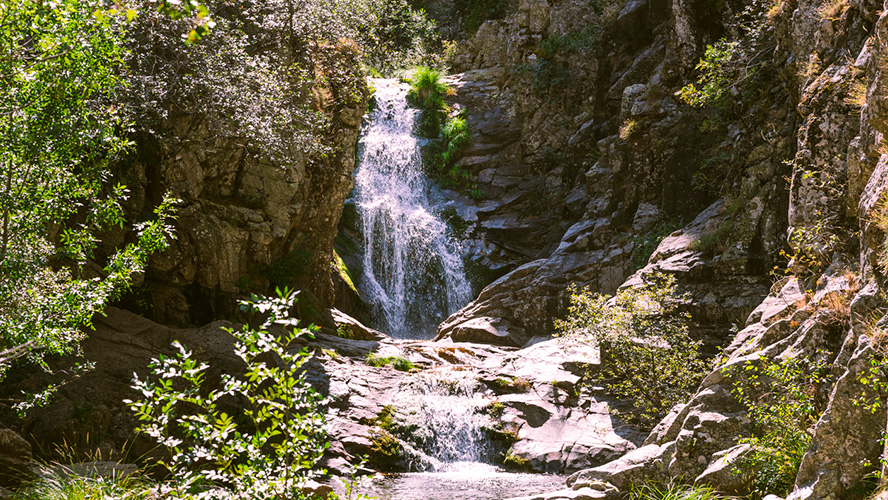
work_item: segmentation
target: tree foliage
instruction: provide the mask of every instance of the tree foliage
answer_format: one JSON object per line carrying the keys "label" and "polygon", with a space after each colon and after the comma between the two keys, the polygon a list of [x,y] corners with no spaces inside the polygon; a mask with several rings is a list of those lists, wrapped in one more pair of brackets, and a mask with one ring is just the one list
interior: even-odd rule
{"label": "tree foliage", "polygon": [[699,76],[696,82],[686,85],[675,94],[689,105],[700,107],[712,105],[721,110],[730,111],[732,105],[755,101],[758,97],[762,79],[768,74],[769,56],[774,50],[773,26],[768,22],[767,10],[769,3],[752,3],[734,18],[729,28],[735,35],[733,40],[724,38],[706,47],[705,53],[696,66]]}
{"label": "tree foliage", "polygon": [[[207,379],[208,364],[197,361],[189,350],[177,342],[172,343],[177,352],[173,357],[161,356],[150,363],[154,377],[146,379],[135,378],[133,387],[140,396],[139,400],[125,400],[143,422],[140,431],[150,436],[168,450],[170,459],[161,463],[173,473],[175,498],[216,499],[243,498],[256,499],[301,498],[301,487],[306,479],[319,474],[314,466],[326,447],[323,415],[317,408],[325,402],[306,382],[303,367],[308,358],[307,350],[293,353],[288,347],[298,336],[308,334],[309,330],[295,328],[279,337],[269,332],[273,325],[295,327],[296,321],[289,319],[288,311],[295,301],[295,295],[285,291],[276,298],[267,299],[254,296],[252,302],[244,302],[242,306],[267,317],[258,330],[245,325],[241,330],[226,329],[234,337],[235,353],[247,367],[243,376],[223,373],[219,389],[210,389]],[[243,405],[242,417],[235,418],[222,409],[233,402]]]}
{"label": "tree foliage", "polygon": [[369,1],[368,18],[359,25],[356,39],[363,48],[367,62],[374,68],[384,74],[391,74],[398,70],[418,66],[432,66],[441,67],[443,63],[438,55],[443,47],[434,22],[427,17],[424,11],[412,8],[406,0]]}
{"label": "tree foliage", "polygon": [[[129,85],[127,100],[130,111],[141,128],[172,147],[187,135],[175,127],[187,117],[195,117],[220,135],[241,138],[245,146],[257,148],[276,161],[285,162],[302,153],[316,153],[323,150],[318,132],[325,124],[325,117],[313,108],[312,89],[315,79],[313,61],[308,39],[301,38],[315,33],[304,33],[298,25],[288,25],[286,21],[288,10],[279,2],[231,3],[221,0],[205,2],[214,16],[215,27],[197,43],[184,45],[179,35],[190,27],[189,19],[174,19],[155,9],[142,8],[130,31],[127,80]],[[292,18],[301,20],[309,14],[293,9]],[[299,2],[313,5],[317,2]]]}
{"label": "tree foliage", "polygon": [[598,345],[601,353],[601,364],[592,375],[595,380],[604,382],[612,395],[631,400],[635,411],[633,416],[643,425],[652,425],[674,406],[686,400],[702,378],[708,365],[698,355],[700,343],[689,338],[687,324],[690,319],[688,314],[678,311],[681,295],[677,293],[675,279],[671,274],[646,276],[644,285],[622,289],[613,297],[572,286],[568,319],[556,321],[555,326],[569,342],[590,341]]}
{"label": "tree foliage", "polygon": [[[0,186],[0,379],[11,360],[26,356],[41,363],[45,354],[76,352],[82,328],[90,325],[90,319],[143,269],[149,253],[165,247],[173,201],[167,200],[157,209],[157,218],[137,226],[137,234],[130,244],[110,255],[95,255],[101,230],[125,224],[120,203],[126,198],[126,187],[111,183],[107,165],[130,146],[124,135],[128,127],[119,107],[122,65],[126,53],[122,45],[124,28],[135,12],[117,10],[98,0],[20,1],[0,3]],[[104,269],[92,262],[104,262]]]}
{"label": "tree foliage", "polygon": [[245,146],[258,148],[278,162],[285,163],[300,155],[329,153],[322,139],[327,120],[316,99],[318,88],[337,81],[337,75],[328,74],[331,69],[341,71],[346,68],[321,68],[321,54],[327,46],[349,44],[359,47],[367,63],[388,73],[428,58],[438,44],[433,25],[421,11],[412,9],[404,0],[207,0],[201,3],[212,18],[213,29],[200,35],[199,43],[183,44],[181,38],[195,23],[194,16],[202,15],[202,11],[188,15],[168,16],[150,0],[138,0],[142,6],[130,31],[128,65],[129,105],[140,126],[166,143],[173,144],[182,137],[182,131],[173,128],[183,117],[198,116],[223,135],[243,138]]}
{"label": "tree foliage", "polygon": [[818,396],[821,388],[828,379],[829,365],[818,356],[813,358],[787,357],[777,361],[766,359],[750,361],[743,365],[743,370],[736,379],[733,394],[747,408],[748,414],[755,426],[755,433],[739,441],[751,445],[751,452],[743,457],[737,465],[737,472],[747,474],[752,478],[751,490],[760,498],[770,494],[785,496],[791,492],[802,460],[809,447],[812,437],[810,432],[825,408],[825,401]]}

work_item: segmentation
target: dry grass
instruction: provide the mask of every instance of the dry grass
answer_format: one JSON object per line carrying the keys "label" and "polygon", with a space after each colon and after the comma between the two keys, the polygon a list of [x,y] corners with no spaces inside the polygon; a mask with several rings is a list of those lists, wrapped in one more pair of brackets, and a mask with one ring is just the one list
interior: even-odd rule
{"label": "dry grass", "polygon": [[848,287],[841,291],[827,294],[817,305],[825,316],[825,321],[828,325],[845,328],[850,327],[851,317],[850,304],[857,291],[860,289],[860,279],[858,274],[847,269],[843,274],[843,277],[847,283]]}
{"label": "dry grass", "polygon": [[883,139],[879,143],[876,148],[875,151],[878,155],[888,155],[888,141],[887,141]]}
{"label": "dry grass", "polygon": [[783,12],[787,2],[784,0],[779,0],[771,4],[766,14],[767,20],[772,24],[776,22],[776,20]]}
{"label": "dry grass", "polygon": [[863,329],[863,333],[870,337],[874,349],[877,354],[881,356],[888,356],[888,330],[879,324],[886,312],[886,308],[878,308],[869,311],[865,319]]}
{"label": "dry grass", "polygon": [[803,81],[805,81],[815,77],[822,72],[821,62],[818,56],[814,53],[806,63],[802,63],[798,75]]}
{"label": "dry grass", "polygon": [[888,354],[888,330],[877,326],[876,325],[879,319],[879,316],[874,316],[870,321],[869,335],[871,338],[873,347],[877,353],[884,355]]}
{"label": "dry grass", "polygon": [[531,387],[531,383],[527,380],[523,378],[518,377],[513,380],[510,386],[520,393],[524,393],[528,391]]}
{"label": "dry grass", "polygon": [[827,322],[831,324],[840,325],[848,324],[850,321],[850,297],[845,294],[832,293],[825,296],[820,304],[821,310],[825,310],[827,318]]}
{"label": "dry grass", "polygon": [[[884,191],[880,196],[878,201],[869,215],[868,213],[869,222],[876,226],[883,234],[881,241],[880,247],[878,251],[877,260],[878,267],[884,272],[888,272],[888,191]],[[884,143],[879,146],[880,150],[884,147]]]}
{"label": "dry grass", "polygon": [[849,6],[848,0],[827,0],[817,11],[818,15],[823,19],[836,20],[840,18],[841,16]]}
{"label": "dry grass", "polygon": [[619,137],[624,140],[627,140],[639,130],[639,121],[631,119],[627,119],[620,128],[619,133]]}
{"label": "dry grass", "polygon": [[847,95],[844,99],[845,104],[846,104],[857,110],[860,110],[866,102],[866,92],[867,88],[865,82],[858,81],[851,84]]}

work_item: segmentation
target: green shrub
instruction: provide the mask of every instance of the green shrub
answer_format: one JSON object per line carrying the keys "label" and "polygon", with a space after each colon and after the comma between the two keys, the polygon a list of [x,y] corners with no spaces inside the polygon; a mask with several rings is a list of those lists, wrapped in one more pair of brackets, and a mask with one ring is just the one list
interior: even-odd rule
{"label": "green shrub", "polygon": [[490,382],[488,382],[492,389],[498,392],[505,393],[526,393],[532,386],[531,382],[526,379],[519,377],[514,377],[510,380],[502,377],[498,377]]}
{"label": "green shrub", "polygon": [[696,83],[689,84],[678,91],[677,95],[690,106],[702,106],[711,105],[722,106],[731,86],[735,84],[739,77],[737,68],[731,63],[736,58],[740,42],[731,42],[724,39],[706,47],[704,56],[695,67],[701,73]]}
{"label": "green shrub", "polygon": [[456,116],[447,119],[442,129],[442,141],[432,161],[432,166],[430,174],[445,185],[460,186],[471,178],[471,173],[454,164],[460,159],[465,148],[471,144],[471,133],[467,121],[461,116]]}
{"label": "green shrub", "polygon": [[370,463],[383,470],[395,468],[401,462],[405,456],[404,448],[400,441],[389,432],[383,429],[375,428],[370,431],[370,436],[371,446],[369,456]]}
{"label": "green shrub", "polygon": [[571,82],[571,74],[567,67],[562,63],[550,58],[542,58],[533,64],[524,64],[515,68],[516,72],[530,75],[532,79],[532,87],[534,91],[539,92],[545,91],[554,88],[559,88],[564,86]]}
{"label": "green shrub", "polygon": [[436,138],[442,133],[442,123],[446,118],[446,106],[443,100],[444,95],[448,92],[449,87],[441,81],[441,75],[438,70],[425,67],[416,68],[409,79],[410,87],[407,98],[409,104],[422,110],[418,122],[418,130],[420,135],[429,138]]}
{"label": "green shrub", "polygon": [[401,357],[395,357],[392,362],[392,366],[399,371],[409,371],[416,366],[409,360],[405,358]]}
{"label": "green shrub", "polygon": [[369,9],[365,14],[365,18],[357,23],[358,34],[357,39],[363,50],[364,56],[377,76],[390,76],[398,70],[421,64],[434,64],[441,45],[440,37],[434,21],[430,19],[422,9],[412,7],[407,0],[376,0],[372,2],[353,2],[357,5],[362,5]]}
{"label": "green shrub", "polygon": [[701,235],[689,245],[689,250],[700,252],[707,255],[713,255],[722,253],[727,249],[727,245],[734,229],[734,223],[730,219],[726,219],[719,224],[715,231],[709,232]]}
{"label": "green shrub", "polygon": [[510,470],[525,471],[530,469],[529,459],[524,458],[516,455],[509,451],[504,458],[503,463],[504,467]]}
{"label": "green shrub", "polygon": [[482,409],[483,412],[491,416],[491,417],[498,418],[502,416],[506,408],[502,402],[498,401],[494,401]]}
{"label": "green shrub", "polygon": [[823,410],[824,402],[818,398],[819,390],[828,379],[828,364],[822,360],[822,352],[813,359],[804,357],[784,358],[778,362],[763,358],[758,361],[749,361],[744,365],[742,374],[736,374],[733,395],[745,406],[754,426],[754,435],[742,438],[739,442],[751,445],[752,451],[737,462],[735,473],[749,475],[752,479],[752,492],[761,497],[771,493],[784,497],[791,491],[802,459],[810,444],[812,435],[808,432],[817,421]]}
{"label": "green shrub", "polygon": [[419,136],[432,139],[439,137],[441,130],[441,123],[444,118],[444,113],[437,109],[422,109],[419,114],[417,131]]}
{"label": "green shrub", "polygon": [[[2,185],[0,196],[0,382],[12,362],[27,360],[49,371],[45,357],[79,354],[80,344],[95,318],[143,273],[150,254],[166,247],[171,234],[175,200],[165,197],[153,216],[133,228],[124,210],[129,190],[111,175],[112,165],[132,149],[128,134],[134,119],[120,99],[122,94],[132,94],[127,86],[128,65],[124,62],[132,11],[97,0],[20,0],[2,3],[0,30],[0,110]],[[122,232],[118,248],[101,248],[104,231]],[[31,402],[44,401],[55,388],[31,388],[41,392],[29,398]],[[16,405],[20,412],[26,410],[29,402]]]}
{"label": "green shrub", "polygon": [[461,116],[457,116],[447,120],[442,131],[442,138],[448,145],[448,149],[454,149],[458,150],[467,147],[471,142],[471,133],[467,121]]}
{"label": "green shrub", "polygon": [[643,277],[645,285],[620,290],[614,297],[578,289],[572,285],[569,289],[571,294],[568,319],[555,321],[555,326],[568,342],[591,341],[599,346],[601,353],[601,366],[591,377],[596,381],[604,382],[611,394],[619,398],[631,400],[634,408],[633,418],[641,425],[652,425],[675,405],[687,399],[704,375],[707,365],[698,355],[700,343],[689,338],[687,323],[691,318],[677,309],[682,297],[677,293],[675,277],[658,274]]}
{"label": "green shrub", "polygon": [[681,218],[675,218],[660,223],[647,233],[636,239],[633,251],[633,262],[635,269],[642,269],[647,263],[651,256],[663,239],[682,226],[683,223]]}
{"label": "green shrub", "polygon": [[[142,422],[139,431],[155,439],[168,453],[168,458],[159,463],[171,472],[174,479],[169,492],[177,498],[190,498],[201,489],[200,499],[228,498],[275,499],[283,497],[298,498],[304,481],[321,473],[314,466],[326,447],[323,414],[317,410],[324,401],[306,382],[302,367],[308,358],[307,350],[291,354],[288,345],[309,330],[296,329],[277,337],[267,331],[275,324],[292,326],[296,323],[287,316],[295,300],[295,295],[286,290],[274,299],[255,297],[243,307],[268,317],[258,330],[245,325],[241,331],[227,330],[234,338],[235,353],[247,366],[242,378],[223,372],[219,389],[207,389],[208,364],[196,361],[191,352],[176,341],[172,344],[178,352],[172,357],[160,356],[149,365],[155,375],[144,380],[136,377],[133,387],[140,395],[140,400],[125,400]],[[245,405],[237,419],[225,413],[220,405],[225,401]]]}
{"label": "green shrub", "polygon": [[694,190],[700,191],[704,193],[716,193],[720,194],[725,189],[727,182],[731,177],[733,166],[730,155],[726,151],[722,151],[715,155],[705,159],[701,162],[700,167],[692,175],[691,184]]}
{"label": "green shrub", "polygon": [[537,45],[535,53],[542,58],[550,58],[560,52],[574,53],[587,51],[593,49],[596,45],[600,36],[601,26],[597,25],[591,25],[580,31],[567,33],[562,35],[556,35],[545,39]]}
{"label": "green shrub", "polygon": [[87,477],[83,477],[68,470],[62,465],[43,467],[38,479],[32,484],[19,491],[14,498],[21,500],[105,500],[109,499],[130,500],[139,500],[154,498],[150,489],[151,484],[134,474]]}
{"label": "green shrub", "polygon": [[537,62],[524,64],[516,68],[517,72],[532,75],[532,88],[538,92],[565,86],[572,82],[572,76],[568,68],[563,63],[556,59],[556,55],[568,53],[586,52],[594,49],[597,44],[602,27],[598,25],[591,25],[581,31],[572,32],[560,35],[556,35],[543,40],[537,45],[535,53],[539,58]]}
{"label": "green shrub", "polygon": [[454,4],[457,12],[463,20],[463,28],[468,35],[474,35],[483,22],[488,20],[501,18],[506,14],[506,10],[509,4],[509,0],[457,0]]}
{"label": "green shrub", "polygon": [[411,104],[423,110],[441,110],[445,108],[443,97],[449,88],[445,83],[441,81],[441,73],[436,69],[425,67],[420,67],[415,70],[410,78],[410,89],[408,92],[408,99]]}
{"label": "green shrub", "polygon": [[[759,100],[768,86],[767,79],[775,74],[771,60],[760,55],[774,50],[777,38],[773,32],[773,25],[768,22],[768,10],[773,4],[764,2],[751,4],[739,15],[735,16],[728,31],[738,34],[736,40],[722,39],[706,47],[705,53],[696,66],[699,73],[697,81],[686,86],[675,94],[690,106],[714,106],[718,111],[741,112],[743,108]],[[711,2],[712,15],[722,15],[723,8],[717,6],[721,2]]]}
{"label": "green shrub", "polygon": [[310,248],[296,247],[280,258],[271,263],[262,273],[274,287],[284,287],[291,286],[298,277],[307,276],[311,271],[313,252]]}

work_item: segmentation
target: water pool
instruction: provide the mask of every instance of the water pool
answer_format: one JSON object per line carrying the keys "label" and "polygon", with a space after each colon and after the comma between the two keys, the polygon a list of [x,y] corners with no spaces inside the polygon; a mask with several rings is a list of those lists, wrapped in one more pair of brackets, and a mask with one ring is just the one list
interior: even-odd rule
{"label": "water pool", "polygon": [[512,473],[491,465],[475,463],[458,463],[449,465],[446,471],[391,474],[377,477],[371,482],[367,483],[361,491],[380,500],[497,500],[532,495],[565,488],[566,476],[542,474]]}

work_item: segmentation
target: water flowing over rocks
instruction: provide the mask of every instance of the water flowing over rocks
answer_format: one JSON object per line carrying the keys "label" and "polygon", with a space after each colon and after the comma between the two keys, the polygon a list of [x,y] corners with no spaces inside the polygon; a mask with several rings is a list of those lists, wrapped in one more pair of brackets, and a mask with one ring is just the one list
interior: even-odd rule
{"label": "water flowing over rocks", "polygon": [[[331,445],[321,464],[333,474],[346,476],[350,465],[369,455],[369,467],[389,471],[446,470],[450,463],[462,462],[502,463],[506,456],[517,457],[527,470],[563,474],[602,464],[639,446],[646,435],[610,415],[609,407],[618,403],[599,391],[590,395],[577,386],[581,366],[598,363],[597,350],[589,346],[564,347],[556,340],[543,341],[523,350],[478,344],[397,340],[379,334],[371,340],[344,339],[331,329],[319,332],[314,340],[300,339],[296,348],[308,347],[312,353],[306,377],[319,392],[328,395],[328,435]],[[117,460],[154,453],[154,443],[147,437],[134,435],[135,417],[121,401],[136,396],[128,385],[133,373],[145,375],[149,359],[160,353],[171,354],[170,341],[177,339],[211,365],[207,379],[216,381],[221,373],[237,373],[243,368],[233,353],[231,337],[220,328],[237,325],[219,321],[198,329],[169,328],[123,310],[110,308],[107,317],[97,321],[95,331],[84,344],[84,356],[96,362],[96,369],[60,388],[51,405],[33,410],[20,431],[44,451],[63,444],[73,450],[101,450],[106,459]],[[370,367],[366,358],[371,352],[379,356],[402,356],[417,367],[405,373],[390,366]],[[36,387],[46,379],[34,376],[27,385]]]}
{"label": "water flowing over rocks", "polygon": [[420,139],[413,134],[420,112],[407,105],[407,85],[390,80],[375,80],[375,110],[370,113],[358,149],[359,166],[356,172],[356,184],[353,198],[361,228],[360,237],[362,241],[359,286],[363,300],[368,303],[378,327],[398,338],[428,338],[434,326],[471,299],[471,291],[460,254],[459,245],[451,235],[446,224],[435,211],[433,187],[424,170],[421,156]]}

